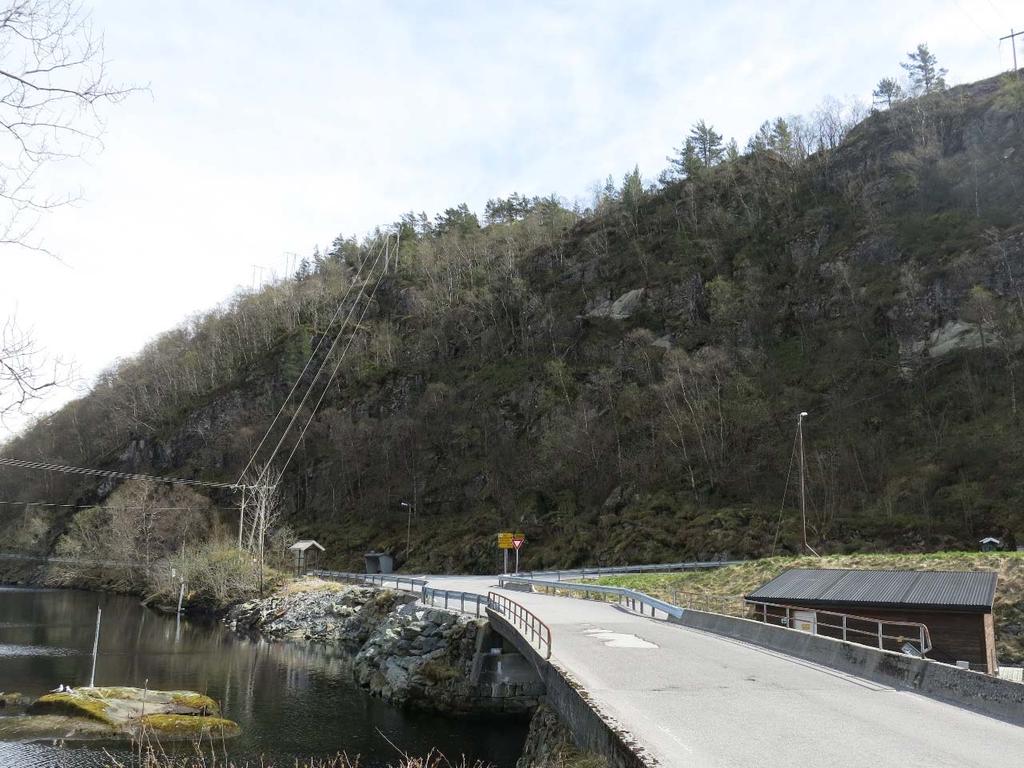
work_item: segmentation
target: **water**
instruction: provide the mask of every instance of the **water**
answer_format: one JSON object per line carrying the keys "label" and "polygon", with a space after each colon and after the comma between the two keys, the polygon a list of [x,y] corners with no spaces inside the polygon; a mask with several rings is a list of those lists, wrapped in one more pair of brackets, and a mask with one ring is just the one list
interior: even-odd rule
{"label": "water", "polygon": [[[282,766],[292,766],[295,758],[329,756],[343,750],[369,768],[393,762],[399,756],[387,740],[411,755],[424,755],[434,746],[451,758],[481,759],[500,768],[511,768],[521,751],[527,728],[526,721],[503,718],[453,718],[400,710],[368,695],[353,682],[347,655],[324,646],[240,638],[216,623],[169,619],[141,607],[134,598],[69,590],[45,590],[0,587],[0,690],[36,696],[63,683],[79,686],[88,684],[97,605],[104,609],[96,685],[125,685],[163,689],[188,689],[208,694],[221,703],[225,716],[239,723],[243,734],[227,743],[230,757],[244,761],[266,756]],[[0,742],[0,768],[92,768],[109,764],[102,750],[127,754],[124,744],[79,743],[62,745]]]}

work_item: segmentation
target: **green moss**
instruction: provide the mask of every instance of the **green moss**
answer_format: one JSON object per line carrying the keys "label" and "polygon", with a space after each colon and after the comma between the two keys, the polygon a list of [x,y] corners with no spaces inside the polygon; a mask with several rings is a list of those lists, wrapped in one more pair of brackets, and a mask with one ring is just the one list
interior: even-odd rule
{"label": "green moss", "polygon": [[195,710],[205,715],[219,716],[220,709],[217,703],[211,698],[201,694],[189,692],[172,693],[172,702],[177,705]]}
{"label": "green moss", "polygon": [[44,695],[34,702],[28,710],[30,714],[57,714],[94,720],[109,725],[115,725],[114,721],[107,715],[107,704],[100,699],[93,696],[76,692],[74,693],[52,693]]}
{"label": "green moss", "polygon": [[237,735],[240,729],[237,723],[220,717],[170,714],[156,714],[143,716],[140,721],[143,726],[161,734],[175,736],[185,736],[198,735],[213,730],[217,731],[218,735],[231,736]]}

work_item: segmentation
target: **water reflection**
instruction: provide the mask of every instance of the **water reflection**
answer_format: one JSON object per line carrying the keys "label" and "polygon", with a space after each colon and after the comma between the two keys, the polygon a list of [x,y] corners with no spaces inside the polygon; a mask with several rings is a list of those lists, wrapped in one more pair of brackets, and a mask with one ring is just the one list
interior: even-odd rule
{"label": "water reflection", "polygon": [[[197,690],[220,701],[226,716],[241,723],[244,735],[229,745],[233,757],[268,756],[288,764],[293,756],[328,755],[341,750],[361,755],[365,766],[379,765],[396,757],[387,739],[413,755],[438,747],[448,755],[485,759],[499,766],[513,766],[525,736],[526,723],[501,719],[457,719],[399,711],[367,695],[354,684],[347,655],[327,647],[239,638],[216,624],[162,617],[140,607],[133,598],[83,592],[0,589],[0,689],[38,695],[60,684],[87,685],[97,605],[104,609],[96,676],[97,685],[125,685]],[[0,744],[0,767],[13,768],[42,765],[79,766],[103,765],[102,754],[93,747],[76,747],[56,753],[53,746]]]}

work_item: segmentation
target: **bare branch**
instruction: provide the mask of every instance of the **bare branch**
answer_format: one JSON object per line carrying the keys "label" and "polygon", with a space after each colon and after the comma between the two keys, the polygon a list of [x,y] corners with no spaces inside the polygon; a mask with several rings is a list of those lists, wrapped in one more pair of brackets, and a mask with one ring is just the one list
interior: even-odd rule
{"label": "bare branch", "polygon": [[22,221],[33,212],[47,211],[70,203],[75,198],[44,193],[33,182],[41,165],[76,158],[99,149],[104,126],[100,106],[117,103],[141,88],[114,84],[108,81],[103,39],[94,35],[89,16],[75,0],[9,0],[0,11],[0,153],[3,157],[0,173],[0,228],[7,233],[0,241],[0,246],[15,245],[48,254],[39,242],[29,242],[36,221],[25,227]]}

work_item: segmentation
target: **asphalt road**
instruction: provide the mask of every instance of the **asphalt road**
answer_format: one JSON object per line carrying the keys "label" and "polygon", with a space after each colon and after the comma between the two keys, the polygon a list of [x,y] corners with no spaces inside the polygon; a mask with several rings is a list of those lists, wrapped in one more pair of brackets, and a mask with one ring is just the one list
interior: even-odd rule
{"label": "asphalt road", "polygon": [[[1024,729],[903,690],[894,689],[751,645],[626,612],[614,605],[561,597],[502,591],[537,614],[552,630],[552,660],[585,687],[600,707],[665,766],[792,768],[796,766],[934,768],[998,767],[1024,765]],[[431,586],[484,593],[495,589],[496,577],[430,577]]]}

